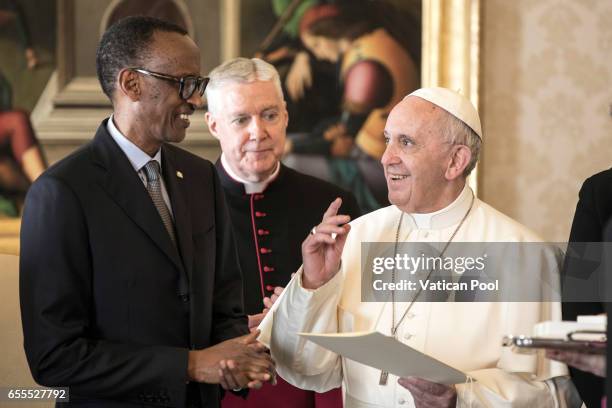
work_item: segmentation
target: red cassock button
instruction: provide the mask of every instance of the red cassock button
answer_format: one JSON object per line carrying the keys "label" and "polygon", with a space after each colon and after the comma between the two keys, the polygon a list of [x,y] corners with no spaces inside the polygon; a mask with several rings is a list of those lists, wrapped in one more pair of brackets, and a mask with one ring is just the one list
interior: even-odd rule
{"label": "red cassock button", "polygon": [[265,217],[267,214],[264,212],[262,212],[256,211],[255,214],[256,217]]}
{"label": "red cassock button", "polygon": [[262,194],[255,194],[254,197],[255,200],[259,200],[264,198],[264,195]]}
{"label": "red cassock button", "polygon": [[267,285],[266,288],[267,291],[272,291],[270,292],[274,291],[274,286],[270,285]]}
{"label": "red cassock button", "polygon": [[272,251],[271,249],[265,248],[261,247],[263,248],[260,248],[260,253],[264,254],[271,253]]}
{"label": "red cassock button", "polygon": [[259,236],[269,235],[270,231],[268,230],[262,229],[258,229],[258,231],[257,232]]}
{"label": "red cassock button", "polygon": [[265,272],[271,272],[275,270],[275,268],[271,267],[270,267],[266,265],[266,267],[265,265],[263,269],[264,271]]}

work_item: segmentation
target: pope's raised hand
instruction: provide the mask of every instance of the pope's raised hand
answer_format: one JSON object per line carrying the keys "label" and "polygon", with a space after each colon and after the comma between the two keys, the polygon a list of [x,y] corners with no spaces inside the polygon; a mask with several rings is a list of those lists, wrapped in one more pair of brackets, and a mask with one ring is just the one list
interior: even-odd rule
{"label": "pope's raised hand", "polygon": [[302,244],[303,269],[302,282],[303,287],[309,289],[316,289],[328,282],[339,270],[341,254],[351,225],[347,224],[350,220],[349,215],[339,215],[338,211],[342,203],[341,198],[336,198],[325,212],[321,223],[314,228]]}

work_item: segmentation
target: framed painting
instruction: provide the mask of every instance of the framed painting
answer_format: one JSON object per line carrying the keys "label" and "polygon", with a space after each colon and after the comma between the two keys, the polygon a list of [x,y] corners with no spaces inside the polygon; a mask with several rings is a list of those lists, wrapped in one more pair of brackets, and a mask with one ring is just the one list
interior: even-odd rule
{"label": "framed painting", "polygon": [[45,168],[45,159],[37,143],[36,134],[32,128],[29,113],[36,103],[55,67],[55,37],[56,25],[55,18],[56,6],[55,1],[48,1],[41,4],[33,0],[5,0],[0,3],[0,54],[4,57],[0,58],[0,251],[15,252],[14,238],[19,232],[19,216],[25,195],[31,183]]}
{"label": "framed painting", "polygon": [[[478,0],[411,0],[407,1],[323,0],[230,0],[224,4],[222,31],[224,59],[237,56],[259,56],[274,64],[279,71],[290,118],[284,163],[300,171],[335,183],[355,194],[363,211],[371,211],[387,204],[386,185],[380,160],[385,147],[382,133],[387,116],[393,106],[404,96],[420,86],[444,86],[465,93],[478,107],[478,97],[480,4]],[[470,185],[477,191],[477,171],[470,178]]]}
{"label": "framed painting", "polygon": [[[303,24],[300,19],[309,8],[319,6],[322,0],[157,0],[153,2],[114,0],[83,2],[72,0],[57,0],[56,67],[32,113],[32,121],[49,161],[54,162],[90,139],[93,130],[111,111],[111,106],[99,87],[95,74],[95,49],[101,33],[109,23],[122,16],[140,13],[135,7],[143,6],[147,14],[154,11],[182,23],[201,47],[201,67],[205,73],[226,59],[238,56],[266,56],[288,30],[293,30],[293,42],[299,46],[292,58],[304,51],[311,57],[318,53],[320,59],[325,59],[325,48],[299,36],[301,31],[315,37],[330,37],[319,17]],[[389,28],[389,37],[401,36],[401,28],[417,28],[396,54],[407,54],[413,65],[410,86],[443,86],[465,93],[478,107],[480,34],[480,0],[374,0],[367,3],[380,3],[398,10],[397,16],[407,16],[397,34],[396,28]],[[383,204],[384,188],[372,167],[355,165],[354,146],[359,146],[367,164],[376,163],[381,146],[367,143],[356,137],[351,140],[339,138],[337,144],[329,144],[324,131],[318,139],[308,139],[314,128],[312,116],[319,119],[326,115],[311,114],[311,119],[300,117],[300,107],[293,111],[290,130],[292,149],[288,149],[287,163],[301,170],[329,178],[329,174],[355,182],[346,186],[354,191],[371,187],[369,198],[367,192],[363,194],[362,205],[369,210]],[[328,102],[340,102],[333,106],[339,124],[350,127],[351,121],[342,122],[345,108],[350,105],[359,117],[359,103],[348,104],[342,101],[343,92],[337,90],[337,85],[344,85],[344,76],[351,66],[343,57],[334,63],[322,60],[321,71],[336,77],[337,82],[326,90],[334,89]],[[213,161],[219,154],[218,142],[207,132],[202,111],[190,129],[185,147]],[[376,62],[355,73],[367,76],[378,73],[378,78],[369,89],[370,104],[386,100],[389,82],[395,83],[397,79],[384,81],[385,73]],[[4,238],[15,237],[18,228],[13,221],[4,228],[0,219],[0,232],[5,231]],[[310,161],[301,160],[313,148],[320,157]],[[470,185],[477,192],[478,170],[470,177]],[[373,52],[378,46],[363,42],[361,51]],[[292,65],[278,68],[286,79]],[[300,86],[294,86],[286,95],[299,93]],[[352,50],[353,58],[359,60],[360,50]],[[330,166],[328,162],[336,152],[336,162]],[[360,20],[354,12],[349,20]],[[365,28],[368,33],[378,31]],[[325,130],[334,130],[329,125]]]}

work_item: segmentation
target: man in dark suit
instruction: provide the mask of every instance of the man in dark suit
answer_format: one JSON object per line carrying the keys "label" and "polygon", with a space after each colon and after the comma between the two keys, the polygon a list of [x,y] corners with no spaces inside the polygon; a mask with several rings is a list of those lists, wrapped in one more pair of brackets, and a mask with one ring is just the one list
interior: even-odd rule
{"label": "man in dark suit", "polygon": [[[236,237],[245,290],[245,310],[249,317],[249,325],[253,330],[262,319],[263,300],[278,295],[301,264],[301,243],[312,227],[320,222],[322,214],[338,196],[343,200],[342,212],[356,219],[360,211],[353,195],[331,184],[288,168],[280,163],[285,145],[288,116],[278,74],[273,66],[259,59],[236,58],[212,70],[206,93],[209,111],[206,116],[210,131],[220,142],[223,152],[216,165],[227,199]],[[261,390],[251,392],[246,400],[227,394],[222,404],[225,408],[248,407],[342,407],[342,400],[339,389],[322,394],[298,389],[279,379],[279,384],[274,388],[266,384]]]}
{"label": "man in dark suit", "polygon": [[[584,183],[579,194],[579,198],[570,233],[568,250],[563,273],[563,320],[576,320],[577,316],[605,313],[604,303],[600,300],[600,292],[605,276],[601,276],[603,270],[601,260],[605,258],[600,246],[586,243],[596,243],[609,240],[611,236],[605,236],[604,231],[612,215],[612,168],[589,177]],[[572,379],[587,407],[596,407],[600,405],[604,390],[604,379],[585,371],[570,367]],[[582,302],[570,302],[579,298]],[[592,302],[583,302],[590,298]]]}
{"label": "man in dark suit", "polygon": [[221,383],[225,388],[256,387],[271,378],[274,363],[249,333],[242,303],[242,284],[228,212],[214,165],[166,142],[182,142],[193,110],[201,105],[206,79],[200,77],[200,52],[182,28],[153,18],[131,17],[114,24],[104,35],[97,50],[97,71],[102,88],[113,103],[114,114],[102,123],[92,141],[45,172],[31,188],[26,201],[21,233],[20,292],[26,356],[35,380],[45,386],[70,386],[70,406],[103,407],[159,406],[182,407],[218,407]]}

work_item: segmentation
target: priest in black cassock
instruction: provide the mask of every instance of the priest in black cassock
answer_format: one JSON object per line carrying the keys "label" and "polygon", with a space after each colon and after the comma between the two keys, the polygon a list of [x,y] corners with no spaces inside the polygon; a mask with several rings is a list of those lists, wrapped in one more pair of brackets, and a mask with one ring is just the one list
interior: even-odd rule
{"label": "priest in black cassock", "polygon": [[[334,199],[340,197],[343,203],[340,213],[349,215],[354,219],[360,215],[357,203],[353,195],[329,183],[295,171],[279,162],[284,152],[288,117],[278,73],[273,66],[259,59],[238,58],[227,62],[212,71],[206,93],[208,108],[206,119],[211,133],[221,142],[222,154],[216,165],[226,196],[235,233],[244,283],[245,310],[249,317],[249,327],[256,327],[263,317],[263,298],[272,296],[276,287],[285,286],[301,263],[301,244],[313,226],[319,224],[322,215]],[[321,394],[297,389],[280,379],[276,387],[267,384],[263,389],[250,393],[246,400],[228,394],[221,404],[225,407],[318,407],[333,408],[342,406],[341,390],[337,389]]]}

